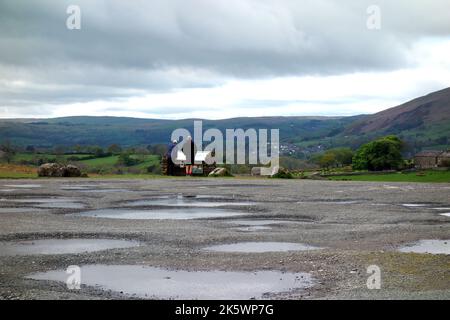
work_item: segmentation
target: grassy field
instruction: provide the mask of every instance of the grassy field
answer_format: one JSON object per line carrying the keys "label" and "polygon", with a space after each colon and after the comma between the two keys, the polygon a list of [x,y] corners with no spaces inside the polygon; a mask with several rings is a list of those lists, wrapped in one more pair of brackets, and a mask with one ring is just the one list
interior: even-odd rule
{"label": "grassy field", "polygon": [[0,164],[0,179],[4,179],[9,178],[13,179],[26,178],[37,178],[37,176],[36,169],[31,167],[18,165],[6,164]]}
{"label": "grassy field", "polygon": [[[119,160],[119,156],[116,155],[112,156],[79,161],[79,163],[85,165],[89,167],[100,167],[106,170],[114,168]],[[127,167],[134,169],[144,171],[150,166],[159,166],[159,157],[156,155],[133,155],[132,157],[140,160],[141,162],[133,166]]]}
{"label": "grassy field", "polygon": [[433,171],[431,170],[418,173],[418,172],[399,173],[379,174],[355,175],[337,176],[328,178],[331,180],[366,181],[393,182],[431,182],[446,183],[450,183],[450,171]]}
{"label": "grassy field", "polygon": [[23,153],[17,153],[14,157],[12,161],[15,163],[19,163],[21,161],[30,161],[36,158],[45,158],[50,159],[61,158],[66,160],[71,157],[79,157],[81,160],[83,157],[87,157],[91,155],[85,154],[76,154],[60,155],[41,153],[43,154]]}

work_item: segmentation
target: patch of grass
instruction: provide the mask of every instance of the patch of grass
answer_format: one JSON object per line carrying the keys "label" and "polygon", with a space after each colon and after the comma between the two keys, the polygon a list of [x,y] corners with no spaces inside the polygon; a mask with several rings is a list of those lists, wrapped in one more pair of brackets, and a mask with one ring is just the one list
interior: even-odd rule
{"label": "patch of grass", "polygon": [[450,183],[450,171],[438,171],[428,170],[430,171],[416,172],[401,173],[378,174],[356,175],[349,175],[329,177],[328,180],[336,180],[340,181],[344,180],[353,181],[375,181],[384,182],[425,182],[446,183]]}
{"label": "patch of grass", "polygon": [[94,166],[92,167],[99,166],[113,166],[117,163],[119,156],[115,155],[114,156],[104,157],[91,159],[79,161],[81,163],[88,166]]}
{"label": "patch of grass", "polygon": [[37,178],[37,176],[36,169],[32,167],[20,165],[8,164],[0,164],[0,179],[9,179],[30,178]]}

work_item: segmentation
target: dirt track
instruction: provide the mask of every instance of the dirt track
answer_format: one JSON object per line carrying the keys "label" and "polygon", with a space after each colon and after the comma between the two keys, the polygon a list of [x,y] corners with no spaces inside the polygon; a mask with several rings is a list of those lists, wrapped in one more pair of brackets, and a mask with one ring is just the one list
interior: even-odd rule
{"label": "dirt track", "polygon": [[[450,240],[450,217],[441,216],[435,207],[450,207],[450,184],[385,183],[252,179],[180,179],[122,180],[59,179],[53,180],[0,180],[0,241],[55,238],[103,238],[136,240],[142,242],[142,246],[129,249],[115,249],[92,253],[53,255],[0,256],[0,299],[74,299],[130,298],[126,295],[84,286],[78,291],[68,291],[64,283],[24,279],[30,273],[65,268],[70,265],[105,264],[136,264],[173,269],[243,271],[270,270],[311,273],[315,280],[314,287],[285,293],[274,297],[290,299],[375,298],[450,298],[450,255],[436,255],[397,252],[397,247],[423,239],[435,239]],[[255,202],[252,206],[224,206],[231,209],[244,211],[245,217],[234,217],[188,220],[142,220],[102,219],[72,215],[81,211],[111,208],[130,207],[127,201],[172,194],[195,195],[220,195],[230,199]],[[242,241],[296,242],[325,248],[321,250],[266,253],[231,253],[209,252],[201,249],[207,246]],[[16,210],[2,208],[28,208],[37,206],[29,203],[18,203],[13,200],[48,196],[73,198],[84,204],[85,208]],[[270,229],[246,232],[229,223],[230,219],[273,219],[292,220],[297,223],[274,225]],[[378,265],[381,270],[382,285],[380,290],[369,290],[366,286],[367,275],[366,268],[370,265]],[[94,190],[61,190],[63,186],[92,185]],[[31,188],[8,185],[38,184],[42,186]],[[147,206],[141,208],[156,210],[159,206]],[[418,203],[424,206],[403,206]],[[115,189],[108,193],[105,189]]]}

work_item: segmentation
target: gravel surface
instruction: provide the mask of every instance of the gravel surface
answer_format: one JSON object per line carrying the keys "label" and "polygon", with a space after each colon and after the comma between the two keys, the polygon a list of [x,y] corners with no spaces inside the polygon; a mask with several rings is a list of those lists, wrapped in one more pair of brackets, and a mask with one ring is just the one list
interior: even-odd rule
{"label": "gravel surface", "polygon": [[[68,290],[64,282],[26,279],[29,274],[65,268],[71,265],[142,265],[173,270],[204,271],[274,271],[308,273],[314,278],[314,285],[310,288],[275,294],[271,298],[291,299],[450,299],[450,255],[442,254],[404,253],[396,250],[402,246],[426,239],[450,240],[450,218],[440,214],[447,211],[434,208],[450,208],[450,184],[351,182],[299,180],[216,178],[212,179],[186,178],[135,180],[104,180],[85,179],[0,180],[0,189],[14,189],[0,192],[0,251],[2,243],[28,240],[88,238],[139,241],[141,246],[77,254],[0,256],[0,299],[127,299],[135,297],[121,293],[83,285],[80,290]],[[238,211],[242,215],[199,219],[153,219],[143,220],[98,218],[76,215],[81,212],[102,209],[156,210],[169,208],[160,205],[132,206],[133,200],[150,200],[156,196],[188,196],[203,195],[195,200],[226,202],[231,203],[217,208]],[[213,252],[202,248],[216,245],[257,241],[297,243],[322,248],[321,250],[253,253]],[[293,221],[297,223],[262,224],[271,228],[248,229],[230,222],[234,220],[259,220]],[[372,264],[381,269],[381,289],[369,290],[366,284],[369,275],[366,270]],[[68,197],[71,202],[83,205],[66,208],[57,204]],[[251,205],[233,205],[233,202],[251,202]],[[37,203],[22,200],[36,198]]]}

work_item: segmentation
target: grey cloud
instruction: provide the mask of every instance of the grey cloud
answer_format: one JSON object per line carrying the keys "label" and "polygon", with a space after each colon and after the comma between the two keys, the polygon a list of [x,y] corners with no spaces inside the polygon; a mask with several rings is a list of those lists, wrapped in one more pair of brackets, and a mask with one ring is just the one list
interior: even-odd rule
{"label": "grey cloud", "polygon": [[[187,1],[176,0],[168,1],[72,0],[68,1],[40,0],[3,0],[0,4],[0,72],[0,81],[9,82],[17,80],[47,85],[39,88],[33,86],[12,90],[6,87],[0,88],[0,105],[43,103],[79,102],[88,100],[131,96],[141,92],[172,90],[176,88],[216,86],[229,77],[255,78],[291,75],[336,74],[372,70],[390,70],[407,66],[410,62],[407,58],[411,45],[421,37],[449,36],[448,0],[378,1],[382,11],[382,30],[372,31],[366,29],[366,9],[373,0],[356,0],[341,2],[327,0],[309,1],[287,0],[240,0],[218,1],[195,0]],[[78,31],[66,30],[66,9],[69,4],[79,4],[82,14],[82,29]]]}

